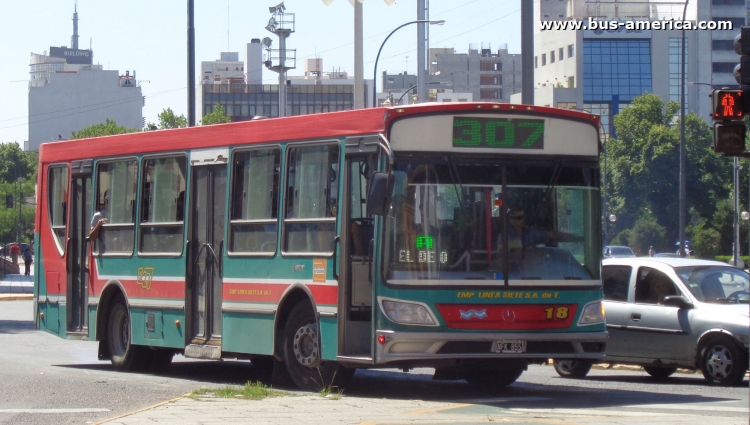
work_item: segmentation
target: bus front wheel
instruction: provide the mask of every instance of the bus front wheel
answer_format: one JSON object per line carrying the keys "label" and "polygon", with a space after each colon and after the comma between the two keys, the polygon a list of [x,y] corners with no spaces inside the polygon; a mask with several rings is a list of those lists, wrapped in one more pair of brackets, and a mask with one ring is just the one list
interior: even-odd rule
{"label": "bus front wheel", "polygon": [[586,376],[592,367],[592,362],[583,360],[563,360],[553,359],[553,365],[558,375],[564,378],[582,378]]}
{"label": "bus front wheel", "polygon": [[130,371],[138,369],[142,367],[144,361],[151,361],[150,357],[147,359],[142,347],[131,344],[130,331],[130,320],[129,313],[121,296],[114,301],[110,310],[107,325],[107,340],[113,366],[116,370],[125,371]]}
{"label": "bus front wheel", "polygon": [[322,360],[321,353],[319,327],[311,304],[306,301],[298,304],[293,308],[289,316],[284,329],[284,361],[289,374],[293,381],[300,389],[308,391],[320,391],[342,386],[353,374],[354,369],[345,369],[335,362],[326,362]]}
{"label": "bus front wheel", "polygon": [[482,368],[473,368],[466,371],[465,375],[465,379],[470,385],[488,388],[498,388],[505,387],[514,383],[528,367],[525,363],[511,362],[500,367],[495,367],[486,369]]}

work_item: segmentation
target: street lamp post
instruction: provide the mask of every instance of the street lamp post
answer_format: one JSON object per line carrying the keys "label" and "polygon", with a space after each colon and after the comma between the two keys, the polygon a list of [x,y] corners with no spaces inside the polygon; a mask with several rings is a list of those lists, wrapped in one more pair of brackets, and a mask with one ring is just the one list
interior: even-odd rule
{"label": "street lamp post", "polygon": [[[685,103],[686,63],[685,59],[686,53],[686,40],[685,29],[683,26],[681,40],[681,60],[680,83],[680,142],[679,165],[679,229],[678,234],[680,246],[680,253],[681,257],[686,257],[685,242],[686,208],[686,152],[685,129]],[[686,21],[686,13],[688,4],[688,0],[684,4],[682,21]]]}
{"label": "street lamp post", "polygon": [[441,25],[445,23],[445,20],[415,20],[403,24],[399,26],[389,33],[381,45],[377,54],[376,59],[374,66],[373,77],[373,107],[377,106],[376,90],[377,68],[379,57],[385,44],[390,37],[392,35],[397,31],[402,28],[408,25],[422,23],[429,23],[432,25]]}

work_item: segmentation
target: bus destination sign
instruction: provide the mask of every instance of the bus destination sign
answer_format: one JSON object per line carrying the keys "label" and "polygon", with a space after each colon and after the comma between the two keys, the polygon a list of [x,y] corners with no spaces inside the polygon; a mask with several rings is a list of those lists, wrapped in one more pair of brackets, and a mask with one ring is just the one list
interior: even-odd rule
{"label": "bus destination sign", "polygon": [[456,116],[453,120],[453,147],[488,148],[523,149],[544,149],[544,119],[479,118]]}

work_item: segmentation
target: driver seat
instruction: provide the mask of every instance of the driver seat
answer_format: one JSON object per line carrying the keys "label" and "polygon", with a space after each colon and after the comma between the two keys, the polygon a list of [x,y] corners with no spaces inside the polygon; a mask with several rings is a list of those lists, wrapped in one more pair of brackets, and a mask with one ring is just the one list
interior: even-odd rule
{"label": "driver seat", "polygon": [[725,295],[723,287],[719,279],[721,275],[718,273],[712,273],[703,278],[699,286],[703,295],[705,299],[709,300],[713,300],[721,298],[725,298]]}

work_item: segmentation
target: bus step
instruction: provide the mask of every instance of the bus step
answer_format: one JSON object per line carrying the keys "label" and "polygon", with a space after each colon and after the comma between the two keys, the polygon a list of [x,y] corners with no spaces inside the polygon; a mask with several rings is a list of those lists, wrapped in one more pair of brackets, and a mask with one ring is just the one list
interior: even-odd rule
{"label": "bus step", "polygon": [[185,349],[184,353],[184,357],[189,358],[218,360],[221,359],[221,347],[219,346],[204,345],[190,344]]}

